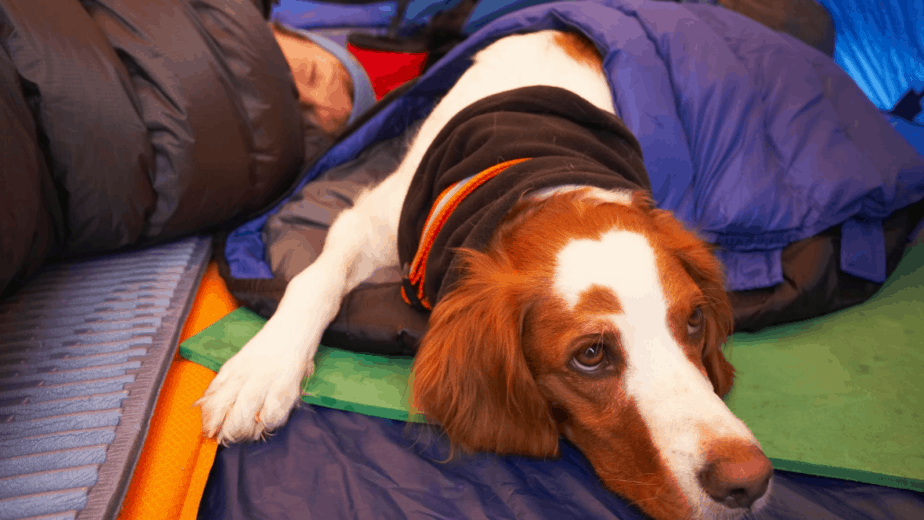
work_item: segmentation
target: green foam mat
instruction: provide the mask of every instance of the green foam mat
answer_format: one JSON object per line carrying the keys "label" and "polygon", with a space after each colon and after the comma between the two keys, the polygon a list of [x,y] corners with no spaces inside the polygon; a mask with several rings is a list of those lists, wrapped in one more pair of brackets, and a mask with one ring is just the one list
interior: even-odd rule
{"label": "green foam mat", "polygon": [[776,468],[827,477],[833,477],[924,492],[924,314],[924,246],[919,245],[911,249],[877,294],[861,305],[804,322],[771,328],[754,334],[735,333],[725,355],[737,370],[735,385],[725,402],[751,428]]}
{"label": "green foam mat", "polygon": [[[302,402],[396,420],[416,422],[425,422],[422,415],[408,412],[408,383],[413,361],[412,357],[386,357],[352,352],[321,345],[315,357],[315,371],[313,377],[302,382]],[[250,310],[242,308],[234,311],[198,334],[188,339],[180,345],[180,353],[182,357],[216,371],[251,339],[262,327],[266,320]]]}
{"label": "green foam mat", "polygon": [[[776,327],[754,334],[736,333],[725,353],[737,370],[735,386],[725,401],[751,428],[778,469],[920,491],[924,491],[924,358],[924,267],[924,245],[910,250],[895,272],[871,300],[849,309],[797,324]],[[413,359],[367,355],[321,346],[315,360],[315,376],[303,384],[303,402],[385,418],[423,422],[422,416],[408,412],[408,383]],[[215,370],[254,336],[266,320],[248,310],[239,309],[181,345],[181,356]]]}

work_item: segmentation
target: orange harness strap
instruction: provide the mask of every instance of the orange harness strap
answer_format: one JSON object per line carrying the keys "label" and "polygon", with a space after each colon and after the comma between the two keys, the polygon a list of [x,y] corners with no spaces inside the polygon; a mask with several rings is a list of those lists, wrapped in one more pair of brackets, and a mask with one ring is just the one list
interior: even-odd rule
{"label": "orange harness strap", "polygon": [[[425,294],[424,288],[426,267],[427,260],[433,244],[443,226],[450,215],[467,196],[480,186],[511,166],[528,160],[526,157],[503,162],[474,175],[457,182],[447,188],[438,196],[431,209],[421,235],[419,245],[406,277],[416,291],[417,298],[426,309],[433,310]],[[408,304],[412,304],[405,290],[405,286],[402,286],[402,297]]]}

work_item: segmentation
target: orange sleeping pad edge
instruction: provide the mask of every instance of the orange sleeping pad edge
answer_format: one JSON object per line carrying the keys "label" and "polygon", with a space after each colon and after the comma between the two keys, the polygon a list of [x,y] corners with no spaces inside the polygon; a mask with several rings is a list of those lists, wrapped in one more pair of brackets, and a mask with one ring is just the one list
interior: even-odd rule
{"label": "orange sleeping pad edge", "polygon": [[[135,469],[118,518],[122,520],[142,519],[147,520],[195,520],[208,475],[214,462],[217,446],[216,441],[202,437],[200,411],[192,405],[203,393],[215,376],[215,372],[182,358],[177,353],[162,386],[141,455]],[[218,272],[216,263],[212,261],[206,271],[184,325],[179,342],[183,341],[206,328],[240,306],[230,293]]]}

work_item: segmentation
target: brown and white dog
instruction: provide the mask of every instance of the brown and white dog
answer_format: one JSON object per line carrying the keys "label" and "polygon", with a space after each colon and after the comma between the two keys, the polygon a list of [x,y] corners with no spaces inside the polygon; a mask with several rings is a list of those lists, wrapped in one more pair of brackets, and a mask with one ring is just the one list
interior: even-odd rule
{"label": "brown and white dog", "polygon": [[[653,209],[646,194],[566,185],[522,200],[499,226],[484,251],[460,250],[464,275],[436,304],[414,365],[414,404],[439,421],[454,445],[470,450],[541,457],[556,457],[561,434],[586,454],[603,484],[657,520],[737,518],[764,505],[773,470],[752,433],[721,401],[732,385],[733,369],[719,349],[732,330],[732,316],[719,263],[707,246],[666,211]],[[402,206],[417,168],[436,135],[460,110],[490,95],[536,84],[564,88],[612,115],[613,103],[597,49],[584,37],[552,30],[502,38],[478,53],[475,61],[427,118],[395,173],[340,215],[331,228],[322,255],[291,282],[273,318],[238,354],[225,364],[201,400],[204,431],[224,443],[255,439],[282,424],[300,397],[300,380],[314,371],[313,358],[323,331],[337,314],[343,296],[381,267],[398,264],[397,233]]]}

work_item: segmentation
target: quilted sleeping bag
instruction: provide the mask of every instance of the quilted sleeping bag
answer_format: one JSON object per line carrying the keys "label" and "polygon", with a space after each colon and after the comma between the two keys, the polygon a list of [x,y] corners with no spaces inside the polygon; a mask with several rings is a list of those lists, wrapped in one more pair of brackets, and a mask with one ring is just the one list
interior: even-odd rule
{"label": "quilted sleeping bag", "polygon": [[[779,33],[741,15],[717,6],[634,0],[601,0],[544,4],[519,10],[489,23],[451,51],[414,84],[377,107],[378,111],[330,150],[301,178],[294,200],[314,185],[308,181],[336,170],[336,182],[389,163],[377,156],[399,157],[406,130],[426,115],[468,66],[473,53],[506,34],[554,28],[580,30],[601,48],[618,115],[640,141],[655,200],[716,245],[725,265],[739,330],[750,330],[781,322],[807,318],[858,303],[871,295],[896,265],[908,236],[921,217],[924,194],[924,159],[830,57],[787,34]],[[272,268],[273,235],[266,226],[280,213],[293,209],[283,204],[227,234],[223,247],[223,271],[238,296],[264,314],[271,314],[288,274]],[[376,319],[371,329],[402,320],[396,282],[390,290],[386,279],[373,290],[363,286],[350,296],[332,328],[356,331]],[[370,335],[402,346],[394,351],[413,351],[414,336],[407,328],[425,327],[425,318]],[[368,315],[376,306],[398,317],[379,320]],[[300,246],[317,253],[321,245]]]}
{"label": "quilted sleeping bag", "polygon": [[[269,0],[160,0],[151,2],[110,0],[0,0],[0,262],[0,293],[9,293],[52,256],[94,253],[155,242],[206,229],[261,210],[291,184],[306,156],[305,130],[292,75],[267,23]],[[325,137],[319,146],[325,150],[332,141]]]}

